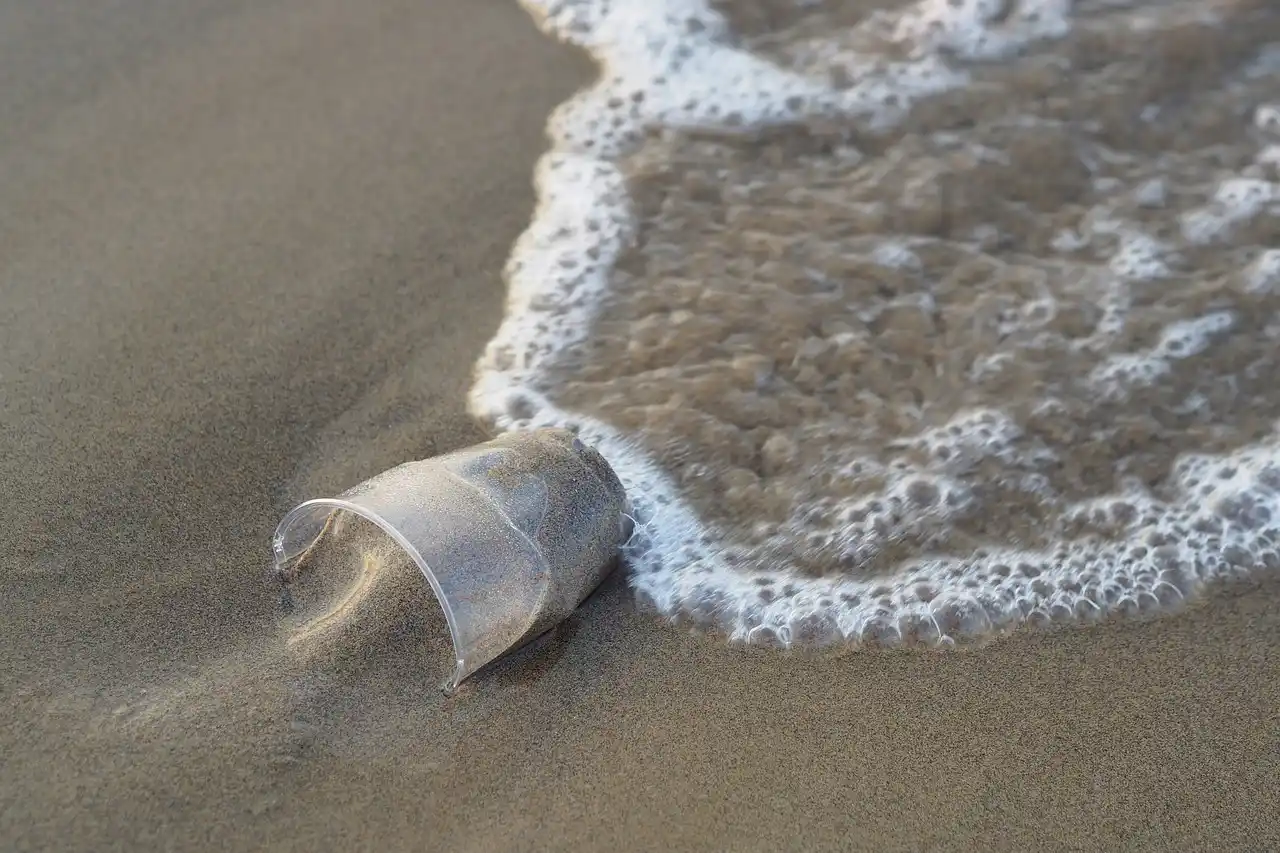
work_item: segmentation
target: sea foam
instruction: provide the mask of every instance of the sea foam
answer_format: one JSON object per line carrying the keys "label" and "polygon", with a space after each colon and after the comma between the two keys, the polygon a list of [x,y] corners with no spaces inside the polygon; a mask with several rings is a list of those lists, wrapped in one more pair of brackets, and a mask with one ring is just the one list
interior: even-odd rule
{"label": "sea foam", "polygon": [[[1234,4],[967,0],[927,0],[865,15],[849,26],[796,26],[752,40],[730,26],[738,3],[716,9],[696,0],[523,0],[545,33],[589,51],[600,66],[599,80],[556,110],[547,124],[551,148],[536,167],[537,211],[508,261],[506,317],[476,368],[470,411],[501,430],[566,425],[599,448],[626,485],[637,525],[624,551],[633,588],[665,616],[723,630],[736,640],[781,644],[951,644],[1032,624],[1168,611],[1217,578],[1280,566],[1280,422],[1214,445],[1216,452],[1182,449],[1154,476],[1146,455],[1118,456],[1116,476],[1091,492],[1088,477],[1066,476],[1091,417],[1103,419],[1093,441],[1124,443],[1126,424],[1146,405],[1161,405],[1197,434],[1216,435],[1209,391],[1152,401],[1234,334],[1269,335],[1264,328],[1241,333],[1241,310],[1275,311],[1275,249],[1251,250],[1258,226],[1276,215],[1280,192],[1261,164],[1219,171],[1205,187],[1135,168],[1096,125],[1068,158],[1098,202],[1040,247],[1036,263],[1001,248],[1011,225],[1000,219],[943,240],[928,234],[946,210],[947,156],[972,172],[1009,165],[1017,152],[969,142],[962,131],[910,132],[930,106],[1000,85],[989,74],[1021,60],[1052,112],[1053,80],[1070,71],[1064,56],[1036,50],[1081,32],[1221,27]],[[978,276],[958,293],[982,291],[984,274],[1017,278],[1020,298],[990,317],[992,331],[959,374],[975,390],[953,393],[935,383],[914,396],[879,389],[872,373],[912,348],[953,293],[938,285],[938,257]],[[737,293],[679,273],[662,228],[698,187],[653,200],[636,196],[644,177],[711,150],[709,206],[736,204],[708,225],[758,262]],[[714,163],[725,147],[787,127],[826,125],[842,129],[816,156],[833,180],[857,173],[868,187],[903,186],[896,208],[811,182],[787,186],[786,205],[761,203],[777,175],[742,182]],[[746,299],[757,281],[784,272],[797,278],[787,292],[824,294],[833,315],[813,314],[806,337],[769,348],[744,324],[743,348],[718,361],[702,360],[687,341],[716,309],[760,314]],[[829,207],[855,232],[812,236],[848,269],[892,283],[831,302],[835,265],[785,268],[796,241],[779,234]],[[1221,273],[1217,298],[1188,287],[1169,310],[1148,310],[1154,287],[1178,293],[1194,255],[1223,245],[1248,254]],[[1076,371],[1052,382],[1047,367],[1016,406],[1000,396],[1030,354]],[[807,423],[804,406],[831,391],[873,399],[866,422],[815,405]],[[1260,103],[1240,123],[1263,156],[1275,131],[1274,104]],[[751,434],[747,466],[700,460],[696,450]],[[592,404],[605,377],[634,377],[621,402]],[[605,307],[630,298],[649,305],[641,322],[614,321]],[[653,277],[621,275],[618,265],[636,253],[662,267]],[[787,419],[766,396],[781,381],[803,416]],[[1029,111],[1013,124],[1065,134],[1071,128]],[[1011,506],[1028,520],[993,529],[987,518]],[[1234,86],[1276,79],[1260,59]],[[666,388],[703,382],[714,404]],[[860,149],[864,136],[898,140],[875,154]],[[1147,122],[1160,123],[1161,104],[1134,104]],[[676,429],[683,405],[699,426]],[[674,299],[643,286],[658,279]]]}

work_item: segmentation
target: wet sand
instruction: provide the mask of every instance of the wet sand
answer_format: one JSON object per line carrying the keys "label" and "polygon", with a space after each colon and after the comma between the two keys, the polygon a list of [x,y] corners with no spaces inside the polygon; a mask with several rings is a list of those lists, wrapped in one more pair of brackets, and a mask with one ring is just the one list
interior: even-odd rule
{"label": "wet sand", "polygon": [[293,501],[338,489],[408,458],[428,456],[483,437],[462,409],[471,364],[500,319],[502,260],[531,211],[530,175],[547,112],[588,77],[586,61],[544,40],[514,3],[485,0],[228,3],[8,3],[0,3],[0,491],[6,498],[0,535],[5,617],[0,622],[0,845],[9,850],[364,849],[514,850],[1041,849],[1262,850],[1280,847],[1280,631],[1280,581],[1230,588],[1179,617],[1021,637],[962,654],[864,653],[835,658],[740,650],[673,628],[638,610],[616,576],[564,627],[446,700],[438,691],[446,648],[427,624],[305,663],[282,654],[276,592],[267,581],[270,530]]}

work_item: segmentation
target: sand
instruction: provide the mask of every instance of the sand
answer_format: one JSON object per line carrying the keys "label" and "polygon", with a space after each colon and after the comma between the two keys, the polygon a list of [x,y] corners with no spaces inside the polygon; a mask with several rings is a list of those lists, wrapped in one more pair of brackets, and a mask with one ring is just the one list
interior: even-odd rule
{"label": "sand", "polygon": [[395,464],[482,439],[462,407],[471,364],[501,316],[500,265],[531,210],[530,174],[547,112],[589,76],[585,60],[544,40],[514,4],[495,0],[275,0],[269,3],[76,0],[58,4],[0,2],[0,490],[5,497],[0,543],[4,606],[0,627],[0,848],[15,850],[549,850],[1010,849],[1266,850],[1280,848],[1280,581],[1231,587],[1178,617],[1018,637],[965,653],[861,653],[835,658],[735,649],[662,623],[638,608],[617,576],[560,629],[445,699],[438,688],[446,650],[431,621],[307,661],[283,653],[277,592],[268,581],[270,530],[294,501],[340,488]]}

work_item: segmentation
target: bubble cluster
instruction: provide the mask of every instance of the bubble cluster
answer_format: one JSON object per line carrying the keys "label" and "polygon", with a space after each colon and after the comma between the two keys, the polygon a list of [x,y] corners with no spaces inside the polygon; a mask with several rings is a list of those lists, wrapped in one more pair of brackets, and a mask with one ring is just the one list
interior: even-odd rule
{"label": "bubble cluster", "polygon": [[927,0],[854,13],[839,3],[708,6],[693,0],[525,0],[547,32],[592,52],[601,78],[554,113],[547,128],[553,146],[538,171],[539,210],[508,263],[508,314],[477,368],[471,411],[502,429],[568,425],[603,452],[627,487],[636,526],[625,550],[632,586],[664,615],[766,645],[950,644],[1032,625],[1168,611],[1217,578],[1280,566],[1280,395],[1280,286],[1274,248],[1280,199],[1274,93],[1280,82],[1280,17],[1250,1]]}
{"label": "bubble cluster", "polygon": [[1091,379],[1105,399],[1117,399],[1126,397],[1134,386],[1151,386],[1173,372],[1170,362],[1200,354],[1209,347],[1213,336],[1231,328],[1236,318],[1229,312],[1217,312],[1205,316],[1173,323],[1163,330],[1154,347],[1144,353],[1121,353],[1110,356],[1092,372]]}
{"label": "bubble cluster", "polygon": [[612,267],[634,232],[633,214],[622,173],[608,161],[554,151],[539,162],[535,181],[540,189],[532,224],[520,237],[504,270],[508,290],[503,322],[477,365],[469,400],[473,414],[504,429],[516,427],[529,418],[532,403],[540,398],[535,385],[557,355],[589,334],[590,323],[606,290]]}
{"label": "bubble cluster", "polygon": [[1171,251],[1168,246],[1141,232],[1132,232],[1123,236],[1115,253],[1108,263],[1109,268],[1118,275],[1125,278],[1148,280],[1167,278],[1172,274],[1168,261]]}
{"label": "bubble cluster", "polygon": [[1062,37],[1069,31],[1072,0],[1026,0],[1019,2],[1004,0],[924,0],[913,7],[899,19],[894,29],[895,39],[918,52],[931,52],[946,49],[968,59],[997,59],[1013,55],[1036,41]]}
{"label": "bubble cluster", "polygon": [[1183,215],[1181,222],[1183,236],[1190,242],[1201,244],[1226,238],[1234,228],[1264,215],[1280,215],[1280,184],[1257,178],[1236,177],[1223,180],[1218,187],[1210,203],[1203,207],[1190,211]]}

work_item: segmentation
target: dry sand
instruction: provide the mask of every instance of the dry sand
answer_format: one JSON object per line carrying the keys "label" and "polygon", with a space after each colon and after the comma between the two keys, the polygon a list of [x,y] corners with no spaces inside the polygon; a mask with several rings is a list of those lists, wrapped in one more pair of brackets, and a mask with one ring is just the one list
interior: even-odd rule
{"label": "dry sand", "polygon": [[481,437],[461,408],[470,365],[500,317],[500,265],[532,206],[529,178],[546,113],[589,74],[583,60],[543,40],[512,2],[484,0],[22,2],[2,0],[0,23],[0,487],[5,498],[0,543],[4,604],[0,627],[0,847],[7,850],[526,850],[1037,849],[1266,850],[1280,847],[1280,581],[1226,590],[1181,617],[1011,639],[988,649],[953,654],[863,653],[837,659],[737,650],[674,629],[637,610],[616,576],[566,626],[446,700],[437,691],[446,649],[429,623],[306,661],[282,653],[276,595],[266,580],[271,528],[291,502]]}

